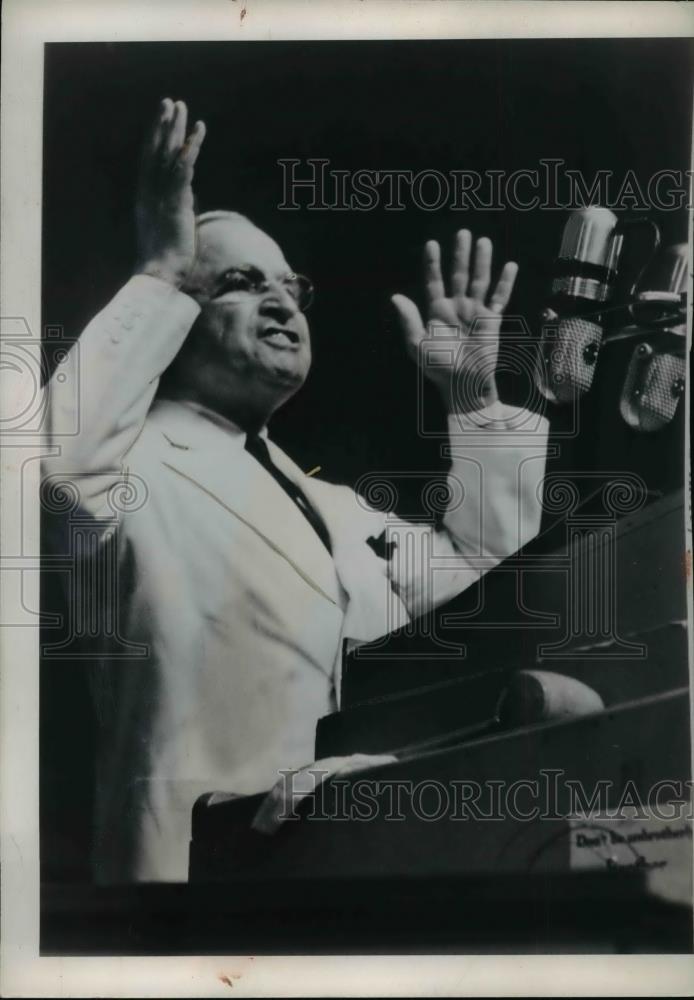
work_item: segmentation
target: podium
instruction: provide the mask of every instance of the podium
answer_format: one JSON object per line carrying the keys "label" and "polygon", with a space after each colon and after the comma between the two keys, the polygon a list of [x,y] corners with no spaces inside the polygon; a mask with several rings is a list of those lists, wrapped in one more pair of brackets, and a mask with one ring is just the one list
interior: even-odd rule
{"label": "podium", "polygon": [[[437,925],[440,938],[461,948],[516,947],[526,930],[540,949],[669,950],[672,941],[691,951],[692,847],[689,784],[691,776],[690,711],[682,558],[684,530],[682,496],[674,493],[597,531],[589,513],[582,514],[592,533],[581,539],[574,523],[545,575],[537,573],[533,553],[511,561],[517,573],[533,574],[525,605],[544,614],[531,639],[502,655],[505,636],[473,629],[466,656],[447,679],[388,691],[386,679],[393,676],[393,659],[369,660],[369,647],[347,665],[343,709],[318,723],[315,755],[396,752],[398,762],[320,783],[274,836],[258,834],[249,826],[263,795],[237,798],[213,791],[199,799],[193,810],[189,881],[198,889],[257,885],[269,913],[280,898],[303,899],[299,924],[322,911],[327,892],[333,913],[351,913],[368,900],[411,946],[418,917]],[[551,719],[510,728],[500,712],[503,696],[518,671],[538,667],[589,685],[605,706],[582,716]],[[563,558],[585,545],[593,567],[606,566],[619,582],[619,599],[607,638],[594,628],[592,645],[559,608],[571,606],[571,588],[582,571],[563,573]],[[510,569],[505,563],[492,584],[500,589],[495,608],[503,607]],[[353,675],[375,666],[376,680],[369,697],[354,696],[367,687]],[[668,940],[654,931],[665,907]],[[473,929],[475,911],[488,930],[481,937]],[[426,677],[426,654],[421,655],[419,678]],[[512,911],[520,924],[506,921]]]}
{"label": "podium", "polygon": [[[684,575],[684,519],[682,495],[672,494],[620,519],[598,538],[620,587],[613,632],[622,645],[598,637],[589,649],[580,630],[567,628],[571,578],[566,572],[566,544],[549,549],[557,558],[541,573],[532,550],[508,562],[485,581],[484,601],[467,594],[470,606],[441,609],[458,622],[467,653],[462,660],[439,661],[402,635],[392,637],[392,658],[369,658],[369,647],[347,659],[342,711],[322,720],[316,735],[319,754],[398,750],[398,763],[322,783],[273,837],[257,834],[249,826],[263,795],[235,799],[219,788],[201,797],[193,808],[189,883],[98,888],[87,885],[43,884],[41,946],[42,954],[162,954],[567,953],[652,952],[691,953],[693,936],[691,900],[690,715]],[[500,710],[503,695],[520,671],[537,668],[584,682],[599,695],[605,708],[584,715],[511,726]],[[522,627],[499,629],[489,622],[512,622],[519,579],[524,597]],[[595,554],[595,537],[571,542]],[[397,659],[398,650],[415,648],[418,658]],[[555,645],[553,653],[538,656],[538,647]]]}

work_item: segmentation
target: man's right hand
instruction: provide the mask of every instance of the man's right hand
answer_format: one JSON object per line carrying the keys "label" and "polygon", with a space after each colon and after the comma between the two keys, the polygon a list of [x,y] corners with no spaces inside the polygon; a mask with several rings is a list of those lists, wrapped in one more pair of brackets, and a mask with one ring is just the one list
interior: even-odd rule
{"label": "man's right hand", "polygon": [[183,101],[162,100],[159,113],[143,150],[136,204],[137,243],[138,247],[136,273],[152,275],[180,289],[191,271],[195,255],[195,220],[192,184],[195,163],[205,135],[205,124],[198,120],[187,136],[187,107]]}

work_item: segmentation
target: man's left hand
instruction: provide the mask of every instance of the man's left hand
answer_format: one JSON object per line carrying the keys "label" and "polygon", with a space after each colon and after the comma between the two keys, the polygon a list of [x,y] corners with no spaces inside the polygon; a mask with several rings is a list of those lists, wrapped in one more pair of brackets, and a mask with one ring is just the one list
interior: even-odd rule
{"label": "man's left hand", "polygon": [[[490,296],[493,243],[486,237],[477,240],[471,269],[472,233],[462,229],[456,236],[451,273],[451,293],[447,296],[441,270],[441,251],[437,241],[426,242],[424,253],[424,281],[426,297],[426,325],[415,302],[400,294],[392,297],[406,340],[409,353],[421,363],[421,346],[423,341],[436,348],[437,362],[426,366],[426,374],[441,392],[448,412],[466,413],[481,409],[498,400],[495,375],[502,315],[510,299],[518,269],[515,262],[506,263]],[[450,361],[442,360],[448,354]]]}

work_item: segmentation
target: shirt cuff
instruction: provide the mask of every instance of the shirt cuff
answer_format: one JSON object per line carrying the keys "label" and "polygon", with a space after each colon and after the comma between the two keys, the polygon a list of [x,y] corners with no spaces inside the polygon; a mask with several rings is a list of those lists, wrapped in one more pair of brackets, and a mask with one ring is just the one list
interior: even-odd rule
{"label": "shirt cuff", "polygon": [[449,430],[453,432],[474,431],[486,428],[493,428],[504,431],[528,431],[531,425],[534,429],[541,417],[524,408],[514,406],[497,400],[487,406],[478,410],[461,413],[452,412],[448,416]]}

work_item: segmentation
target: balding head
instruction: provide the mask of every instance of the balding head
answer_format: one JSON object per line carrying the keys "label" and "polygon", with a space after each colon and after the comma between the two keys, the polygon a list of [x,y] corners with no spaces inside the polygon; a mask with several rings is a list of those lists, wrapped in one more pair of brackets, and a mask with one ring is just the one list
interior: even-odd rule
{"label": "balding head", "polygon": [[224,210],[216,210],[200,214],[196,217],[197,243],[195,262],[183,290],[191,294],[210,292],[216,276],[233,267],[256,266],[269,276],[289,272],[290,268],[278,244],[246,216],[236,212]]}

